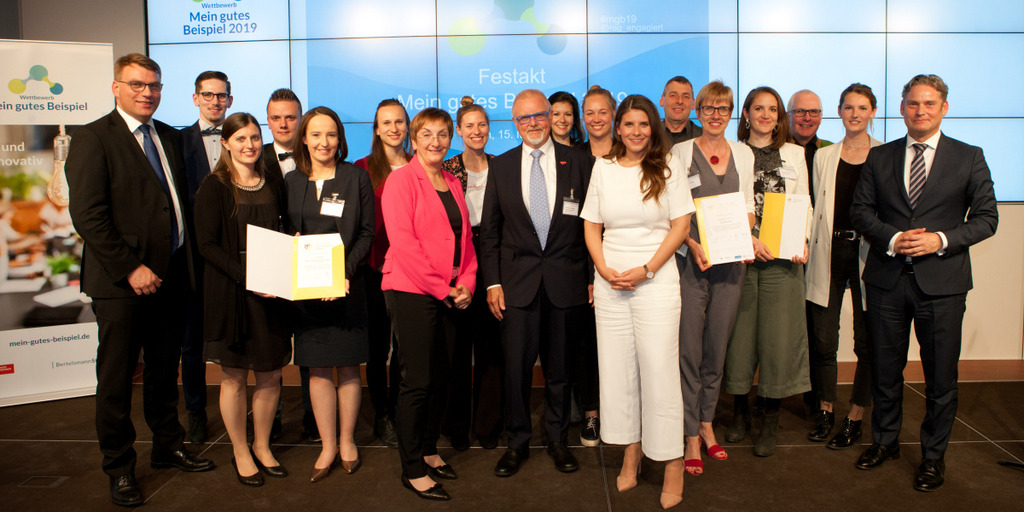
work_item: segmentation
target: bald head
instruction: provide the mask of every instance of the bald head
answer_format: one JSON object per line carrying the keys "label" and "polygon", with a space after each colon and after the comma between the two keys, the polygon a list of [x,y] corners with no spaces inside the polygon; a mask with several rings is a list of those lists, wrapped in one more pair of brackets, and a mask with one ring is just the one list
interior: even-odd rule
{"label": "bald head", "polygon": [[816,135],[822,119],[822,105],[818,95],[807,89],[798,91],[792,95],[788,102],[787,109],[793,129],[793,136],[798,144],[805,145]]}

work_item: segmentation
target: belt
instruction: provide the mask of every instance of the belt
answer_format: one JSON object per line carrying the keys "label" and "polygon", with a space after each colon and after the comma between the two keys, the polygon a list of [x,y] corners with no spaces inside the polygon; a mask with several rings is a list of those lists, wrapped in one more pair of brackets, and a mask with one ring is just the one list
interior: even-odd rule
{"label": "belt", "polygon": [[906,262],[903,266],[903,273],[906,274],[914,274],[914,270],[913,265],[912,263]]}
{"label": "belt", "polygon": [[833,233],[833,238],[838,239],[852,241],[859,239],[859,234],[854,230],[835,230]]}

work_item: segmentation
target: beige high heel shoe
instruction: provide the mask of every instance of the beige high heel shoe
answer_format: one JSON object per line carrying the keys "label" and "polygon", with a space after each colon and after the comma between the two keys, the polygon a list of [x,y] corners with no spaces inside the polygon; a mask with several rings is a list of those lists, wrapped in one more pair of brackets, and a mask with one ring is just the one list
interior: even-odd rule
{"label": "beige high heel shoe", "polygon": [[641,464],[643,456],[639,442],[626,446],[623,463],[616,481],[617,490],[620,492],[625,492],[634,488],[638,485],[638,476],[640,472]]}
{"label": "beige high heel shoe", "polygon": [[676,459],[666,463],[662,492],[660,496],[660,502],[663,509],[668,509],[679,505],[682,501],[682,497],[684,485],[684,473],[682,459]]}

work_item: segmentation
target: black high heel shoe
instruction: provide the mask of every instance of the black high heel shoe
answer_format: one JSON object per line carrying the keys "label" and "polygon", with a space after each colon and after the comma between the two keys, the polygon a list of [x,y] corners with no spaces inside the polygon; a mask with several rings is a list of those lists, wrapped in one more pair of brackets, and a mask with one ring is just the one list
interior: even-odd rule
{"label": "black high heel shoe", "polygon": [[288,472],[283,465],[279,464],[276,466],[265,466],[255,454],[251,451],[253,460],[259,471],[260,471],[268,476],[276,478],[284,478],[288,476]]}
{"label": "black high heel shoe", "polygon": [[401,475],[401,479],[403,486],[414,492],[419,497],[424,499],[442,501],[447,501],[451,499],[451,496],[445,491],[440,483],[436,483],[429,489],[422,491],[416,489],[405,475]]}
{"label": "black high heel shoe", "polygon": [[[237,466],[236,460],[233,456],[231,463],[236,473],[239,482],[244,485],[252,487],[258,487],[264,485],[264,479],[261,473],[258,471],[252,475],[246,476],[241,475]],[[259,463],[257,461],[257,467],[259,467]]]}

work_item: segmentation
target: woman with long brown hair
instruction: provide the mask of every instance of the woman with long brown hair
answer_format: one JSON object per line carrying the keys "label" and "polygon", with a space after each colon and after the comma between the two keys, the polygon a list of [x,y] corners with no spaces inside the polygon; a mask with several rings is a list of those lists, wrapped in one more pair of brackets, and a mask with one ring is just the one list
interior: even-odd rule
{"label": "woman with long brown hair", "polygon": [[604,423],[601,436],[606,443],[627,445],[617,484],[620,493],[637,486],[637,475],[643,455],[666,463],[661,503],[665,509],[681,503],[683,487],[683,408],[678,359],[678,337],[680,302],[679,277],[672,256],[687,237],[694,205],[684,181],[685,173],[669,155],[668,139],[653,102],[640,95],[626,97],[616,112],[614,142],[610,152],[595,164],[583,210],[585,240],[596,270],[594,293],[600,375],[600,402]]}

